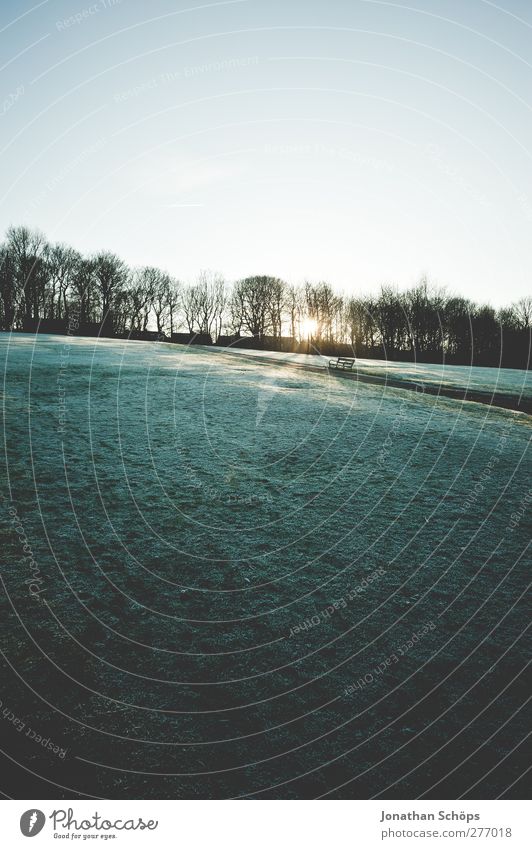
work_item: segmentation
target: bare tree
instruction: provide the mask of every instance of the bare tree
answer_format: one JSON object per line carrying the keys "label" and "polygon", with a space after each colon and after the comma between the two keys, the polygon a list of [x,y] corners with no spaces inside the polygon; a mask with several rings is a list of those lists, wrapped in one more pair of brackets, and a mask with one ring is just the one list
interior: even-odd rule
{"label": "bare tree", "polygon": [[340,297],[336,295],[330,284],[323,282],[316,284],[305,282],[305,296],[309,318],[316,322],[316,330],[313,337],[316,342],[325,341],[330,343],[334,342],[334,329],[335,319],[342,306],[342,301]]}
{"label": "bare tree", "polygon": [[233,285],[229,299],[229,322],[231,330],[236,336],[240,336],[244,327],[244,315],[245,287],[240,283]]}
{"label": "bare tree", "polygon": [[430,352],[442,351],[443,345],[443,319],[446,303],[446,296],[444,291],[430,285],[426,278],[422,278],[419,284],[408,290],[404,293],[402,306],[407,321],[406,336],[410,343],[411,350],[417,355],[424,355]]}
{"label": "bare tree", "polygon": [[20,294],[17,287],[17,272],[15,259],[8,245],[2,245],[0,248],[0,299],[2,307],[2,314],[1,325],[2,329],[12,329],[14,326]]}
{"label": "bare tree", "polygon": [[347,300],[345,308],[346,332],[349,342],[354,349],[360,350],[361,347],[369,348],[368,331],[368,311],[366,302],[364,298],[358,298],[352,297]]}
{"label": "bare tree", "polygon": [[188,285],[183,290],[181,299],[181,303],[184,319],[189,333],[199,332],[199,328],[201,311],[198,288],[194,285]]}
{"label": "bare tree", "polygon": [[279,331],[276,305],[282,303],[282,282],[276,278],[264,276],[246,278],[235,283],[233,290],[231,309],[233,325],[246,330],[261,343],[268,332]]}
{"label": "bare tree", "polygon": [[45,255],[48,272],[49,291],[45,308],[45,317],[56,318],[68,317],[68,291],[77,267],[81,259],[81,255],[70,247],[60,244],[56,244],[48,247]]}
{"label": "bare tree", "polygon": [[170,276],[168,283],[167,296],[167,300],[170,336],[174,333],[174,328],[178,323],[177,318],[181,305],[182,287],[180,281]]}
{"label": "bare tree", "polygon": [[199,273],[197,281],[192,288],[194,292],[192,296],[197,310],[197,320],[199,332],[216,337],[221,327],[226,298],[225,291],[225,281],[220,273],[204,270]]}
{"label": "bare tree", "polygon": [[127,299],[125,305],[128,315],[129,328],[131,332],[140,332],[143,326],[145,313],[150,311],[151,307],[151,293],[146,283],[144,273],[145,269],[135,269],[132,273],[127,288]]}
{"label": "bare tree", "polygon": [[69,314],[74,310],[80,325],[97,321],[100,313],[100,306],[99,295],[94,273],[94,264],[92,260],[82,258],[74,265],[70,282],[71,299],[66,308]]}
{"label": "bare tree", "polygon": [[214,342],[220,336],[224,321],[228,299],[227,294],[227,288],[225,280],[222,275],[216,274],[212,283],[214,298]]}
{"label": "bare tree", "polygon": [[286,285],[282,280],[275,278],[271,278],[268,309],[269,315],[269,324],[271,328],[271,332],[274,339],[277,343],[281,339],[283,323],[285,302]]}
{"label": "bare tree", "polygon": [[301,338],[301,328],[303,319],[305,312],[305,293],[301,286],[286,286],[284,298],[284,309],[287,317],[290,334],[293,339]]}
{"label": "bare tree", "polygon": [[146,266],[134,272],[133,279],[133,284],[131,289],[134,301],[136,305],[135,316],[135,329],[142,331],[146,331],[155,303],[164,273],[160,269],[150,266]]}
{"label": "bare tree", "polygon": [[16,299],[21,305],[26,318],[38,319],[42,315],[45,299],[45,291],[47,278],[44,257],[47,245],[45,237],[40,231],[32,230],[24,226],[7,228],[7,249],[11,255],[12,267],[14,275],[14,287],[16,291]]}
{"label": "bare tree", "polygon": [[375,318],[384,351],[386,357],[394,358],[407,337],[407,322],[404,307],[404,298],[393,286],[382,286],[379,296],[375,303]]}
{"label": "bare tree", "polygon": [[485,305],[476,307],[472,315],[472,350],[473,362],[478,365],[487,365],[497,357],[497,353],[501,347],[501,329],[496,316],[495,310],[490,305]]}
{"label": "bare tree", "polygon": [[444,347],[446,354],[452,358],[459,358],[466,361],[472,349],[472,317],[475,307],[471,302],[461,297],[454,296],[447,299],[443,315],[443,325]]}
{"label": "bare tree", "polygon": [[523,296],[517,303],[513,305],[513,310],[516,316],[519,328],[527,331],[532,325],[532,296]]}
{"label": "bare tree", "polygon": [[114,320],[113,309],[117,307],[127,283],[129,272],[124,262],[117,255],[107,252],[101,252],[94,257],[92,265],[93,276],[100,295],[102,318],[102,322],[108,324],[112,330]]}
{"label": "bare tree", "polygon": [[154,287],[153,310],[156,320],[157,330],[159,334],[163,334],[166,328],[166,324],[169,317],[169,312],[168,301],[170,289],[170,283],[171,279],[168,274],[161,272],[156,281]]}

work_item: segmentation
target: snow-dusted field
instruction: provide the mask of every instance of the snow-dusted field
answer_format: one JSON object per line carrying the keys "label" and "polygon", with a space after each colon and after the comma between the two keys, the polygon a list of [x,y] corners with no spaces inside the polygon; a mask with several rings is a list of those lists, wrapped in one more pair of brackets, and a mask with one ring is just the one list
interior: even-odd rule
{"label": "snow-dusted field", "polygon": [[[0,334],[6,462],[2,509],[5,546],[2,645],[12,686],[12,709],[69,749],[63,763],[64,786],[92,795],[203,796],[355,796],[496,795],[521,774],[520,747],[498,767],[498,763],[523,737],[521,672],[526,658],[521,641],[531,509],[528,448],[532,418],[507,410],[354,381],[253,359],[253,353],[120,341]],[[425,380],[471,380],[484,387],[521,391],[523,372],[437,369],[420,365]],[[29,745],[26,763],[40,774],[51,775],[46,752]],[[386,363],[388,371],[407,375],[412,366]],[[379,363],[363,360],[360,369],[380,369]],[[469,755],[468,768],[449,772]],[[51,794],[58,797],[56,769]],[[24,560],[29,544],[34,565]],[[492,743],[475,752],[492,733]]]}

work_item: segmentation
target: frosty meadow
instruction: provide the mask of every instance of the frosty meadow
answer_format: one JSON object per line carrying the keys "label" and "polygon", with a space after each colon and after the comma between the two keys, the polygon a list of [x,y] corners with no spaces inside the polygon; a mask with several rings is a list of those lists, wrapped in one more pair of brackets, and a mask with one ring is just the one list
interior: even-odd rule
{"label": "frosty meadow", "polygon": [[[108,797],[187,798],[417,797],[495,796],[515,780],[513,793],[519,795],[524,753],[523,674],[527,663],[523,635],[530,515],[522,504],[530,485],[526,458],[531,417],[513,410],[335,376],[314,358],[311,370],[303,368],[297,356],[144,342],[6,333],[0,335],[5,397],[6,499],[2,504],[5,559],[1,646],[10,688],[10,705],[42,735],[68,751],[66,757],[53,764],[47,752],[16,735],[20,765],[12,769],[12,790],[40,798],[95,793]],[[495,372],[505,392],[530,393],[527,372]],[[419,365],[415,380],[442,382],[441,370]],[[470,369],[467,382],[485,390],[490,370]],[[459,386],[465,372],[448,367],[443,380]],[[29,592],[27,579],[39,568],[39,594]],[[382,364],[406,378],[410,365]]]}

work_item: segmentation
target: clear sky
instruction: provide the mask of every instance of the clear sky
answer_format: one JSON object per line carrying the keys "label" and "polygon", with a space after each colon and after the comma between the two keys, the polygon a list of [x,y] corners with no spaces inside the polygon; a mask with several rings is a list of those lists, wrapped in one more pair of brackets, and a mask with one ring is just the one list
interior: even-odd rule
{"label": "clear sky", "polygon": [[532,291],[532,3],[528,0],[405,0],[237,0],[207,3],[200,0],[2,0],[0,7],[0,228],[24,222],[85,252],[111,248],[132,265],[155,264],[184,279],[192,279],[201,267],[222,271],[228,279],[253,274],[275,274],[292,282],[325,279],[344,291],[368,292],[385,282],[405,287],[424,273],[452,291],[499,306]]}

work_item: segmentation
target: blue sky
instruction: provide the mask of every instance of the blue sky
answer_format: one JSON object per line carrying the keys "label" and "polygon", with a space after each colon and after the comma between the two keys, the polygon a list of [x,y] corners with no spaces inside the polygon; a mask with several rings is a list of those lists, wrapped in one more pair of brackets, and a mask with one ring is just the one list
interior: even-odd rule
{"label": "blue sky", "polygon": [[0,227],[24,222],[87,252],[109,247],[133,265],[154,263],[187,280],[203,267],[222,271],[229,279],[255,273],[275,274],[291,281],[326,279],[347,292],[370,292],[384,282],[406,287],[424,273],[450,290],[499,306],[530,292],[532,248],[532,5],[520,0],[485,1],[415,0],[405,3],[352,0],[245,0],[219,3],[124,0],[47,0],[35,3],[3,1],[0,7],[1,70],[0,137]]}

